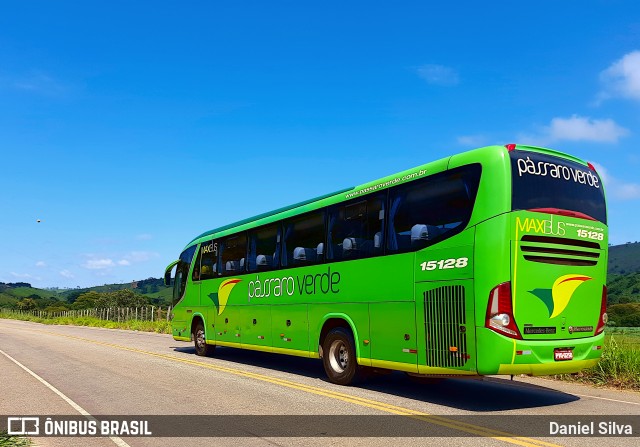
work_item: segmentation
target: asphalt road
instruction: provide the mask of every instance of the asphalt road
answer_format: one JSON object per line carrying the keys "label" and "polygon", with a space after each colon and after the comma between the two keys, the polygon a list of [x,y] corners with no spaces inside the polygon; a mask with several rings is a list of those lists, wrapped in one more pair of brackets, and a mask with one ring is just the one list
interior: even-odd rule
{"label": "asphalt road", "polygon": [[[224,432],[224,437],[117,437],[107,438],[33,437],[37,446],[187,446],[191,444],[225,446],[307,445],[390,446],[420,446],[431,445],[552,447],[557,446],[637,446],[639,437],[562,437],[537,434],[522,434],[544,416],[551,421],[571,414],[606,422],[618,414],[640,420],[640,393],[600,389],[537,378],[488,378],[481,380],[448,379],[437,383],[417,384],[400,373],[376,377],[357,387],[342,387],[326,382],[320,361],[218,347],[213,358],[196,357],[192,345],[174,341],[170,336],[130,331],[64,326],[50,326],[11,320],[0,320],[0,413],[1,417],[31,415],[68,415],[80,420],[107,415],[165,415],[155,421],[155,429],[171,433],[176,423],[182,423],[181,429]],[[362,436],[375,431],[386,436]],[[403,437],[390,436],[399,430]]]}

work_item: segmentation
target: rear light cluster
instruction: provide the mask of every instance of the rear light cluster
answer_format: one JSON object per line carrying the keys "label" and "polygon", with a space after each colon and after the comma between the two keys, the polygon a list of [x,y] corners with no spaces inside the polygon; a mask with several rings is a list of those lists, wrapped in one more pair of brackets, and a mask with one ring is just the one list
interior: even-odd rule
{"label": "rear light cluster", "polygon": [[600,312],[597,326],[596,327],[595,336],[603,332],[606,324],[608,320],[608,316],[606,312],[607,302],[607,289],[606,285],[603,285],[601,304]]}
{"label": "rear light cluster", "polygon": [[485,326],[494,331],[512,338],[518,339],[522,339],[521,335],[515,321],[512,304],[511,286],[510,282],[505,282],[493,288],[489,296],[489,300],[487,308]]}

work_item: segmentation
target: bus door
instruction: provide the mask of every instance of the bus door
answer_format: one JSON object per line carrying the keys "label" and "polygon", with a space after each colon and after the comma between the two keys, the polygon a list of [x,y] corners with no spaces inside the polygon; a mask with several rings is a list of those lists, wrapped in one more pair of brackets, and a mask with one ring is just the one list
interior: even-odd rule
{"label": "bus door", "polygon": [[217,241],[206,241],[201,244],[197,265],[199,265],[199,276],[200,280],[199,287],[200,304],[205,320],[205,326],[206,339],[211,342],[216,340],[217,318],[218,309],[216,305],[219,282],[218,278],[217,267],[218,263],[217,258]]}

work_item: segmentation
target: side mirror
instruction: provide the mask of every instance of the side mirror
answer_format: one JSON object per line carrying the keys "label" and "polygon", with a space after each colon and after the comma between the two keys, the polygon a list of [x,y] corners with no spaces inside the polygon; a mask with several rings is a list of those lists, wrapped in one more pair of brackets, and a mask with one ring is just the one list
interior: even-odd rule
{"label": "side mirror", "polygon": [[164,284],[167,286],[171,286],[171,275],[174,267],[178,264],[179,260],[177,260],[173,262],[166,268],[164,278]]}

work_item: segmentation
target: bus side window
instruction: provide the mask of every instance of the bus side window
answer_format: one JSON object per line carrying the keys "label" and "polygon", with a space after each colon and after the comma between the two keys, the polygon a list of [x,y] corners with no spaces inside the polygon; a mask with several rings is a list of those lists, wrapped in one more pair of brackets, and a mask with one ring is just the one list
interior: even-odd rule
{"label": "bus side window", "polygon": [[279,235],[280,226],[277,224],[272,224],[265,227],[250,231],[249,236],[248,266],[249,272],[264,271],[272,270],[278,267],[279,263]]}
{"label": "bus side window", "polygon": [[222,276],[229,276],[243,274],[245,270],[246,250],[246,233],[242,233],[230,236],[229,236],[221,240],[220,247],[220,264]]}
{"label": "bus side window", "polygon": [[295,217],[284,222],[284,232],[281,262],[283,266],[296,266],[317,264],[324,261],[325,223],[325,212],[322,210]]}
{"label": "bus side window", "polygon": [[394,253],[418,250],[431,245],[454,235],[463,230],[471,216],[480,177],[481,168],[479,164],[473,164],[395,187],[390,190],[387,250]]}
{"label": "bus side window", "polygon": [[332,207],[329,212],[328,251],[327,255],[330,260],[356,259],[379,255],[383,253],[383,233],[385,195],[379,195],[365,198],[365,200],[359,199]]}
{"label": "bus side window", "polygon": [[212,279],[219,276],[218,269],[218,242],[213,240],[202,243],[200,250],[201,256],[200,279],[203,280]]}

